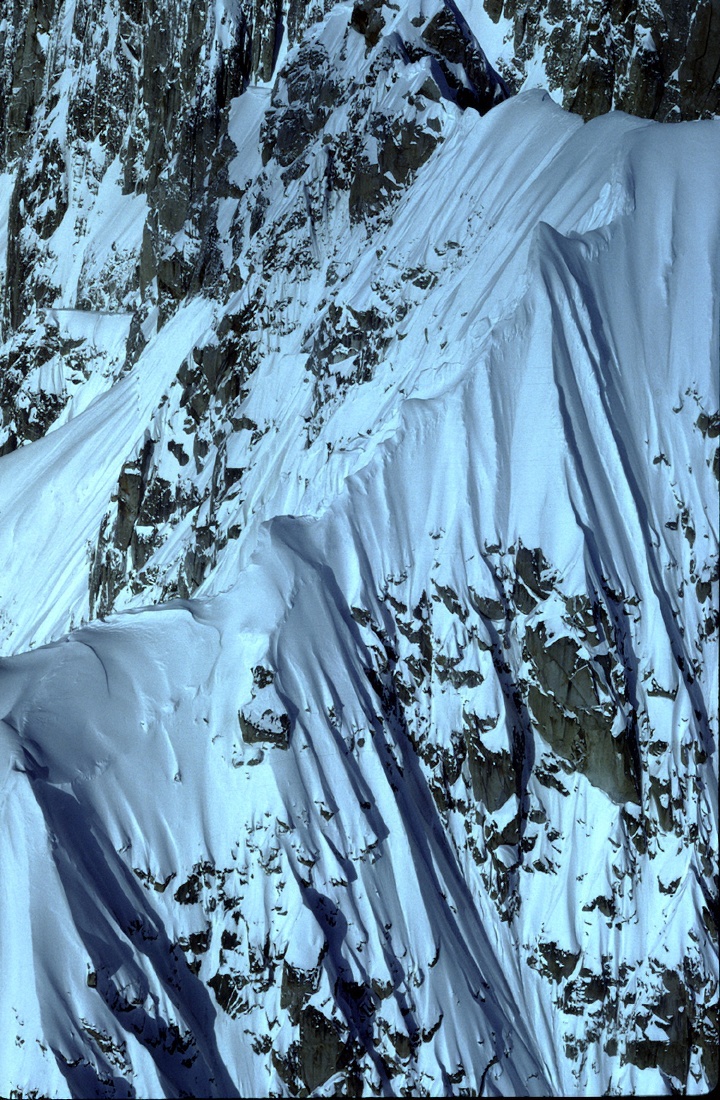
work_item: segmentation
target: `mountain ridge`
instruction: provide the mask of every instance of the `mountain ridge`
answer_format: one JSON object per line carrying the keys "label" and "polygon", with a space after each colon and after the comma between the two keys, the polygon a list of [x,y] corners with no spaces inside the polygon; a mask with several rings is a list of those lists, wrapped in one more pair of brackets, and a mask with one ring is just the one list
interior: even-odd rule
{"label": "mountain ridge", "polygon": [[203,65],[230,54],[236,27],[261,81],[233,87],[219,131],[190,95],[176,110],[197,117],[215,174],[199,199],[180,155],[153,195],[126,187],[118,158],[104,167],[95,198],[80,191],[45,238],[43,201],[28,202],[24,233],[26,317],[14,328],[6,312],[0,505],[3,754],[2,1090],[15,1095],[526,1095],[699,1092],[717,1080],[716,832],[718,301],[717,121],[665,125],[615,112],[585,123],[537,89],[511,96],[483,51],[476,6],[419,2],[398,7],[364,4],[294,9],[296,43],[284,53],[273,20],[253,39],[240,4],[218,8]]}

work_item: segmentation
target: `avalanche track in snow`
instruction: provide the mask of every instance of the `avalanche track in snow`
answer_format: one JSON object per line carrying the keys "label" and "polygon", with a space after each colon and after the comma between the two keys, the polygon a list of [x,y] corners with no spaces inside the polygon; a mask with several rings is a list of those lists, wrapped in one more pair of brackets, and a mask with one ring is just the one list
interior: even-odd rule
{"label": "avalanche track in snow", "polygon": [[[717,1076],[717,457],[720,326],[720,135],[715,121],[664,126],[615,113],[584,124],[535,91],[505,100],[484,115],[452,98],[407,11],[389,11],[374,43],[347,24],[352,9],[337,4],[289,54],[274,89],[250,88],[232,102],[235,192],[216,212],[226,250],[219,285],[146,310],[144,344],[118,368],[124,319],[92,326],[69,301],[42,325],[67,327],[92,364],[44,435],[0,457],[1,730],[0,1091],[16,1096],[451,1095],[577,1095],[703,1092]],[[281,161],[298,82],[327,58],[335,64],[335,97]],[[364,143],[351,162],[365,189],[330,185],[327,148],[338,149],[356,125]],[[412,130],[406,171],[377,120],[380,113]],[[117,209],[130,237],[139,212],[129,201]],[[371,97],[366,130],[356,107]]]}

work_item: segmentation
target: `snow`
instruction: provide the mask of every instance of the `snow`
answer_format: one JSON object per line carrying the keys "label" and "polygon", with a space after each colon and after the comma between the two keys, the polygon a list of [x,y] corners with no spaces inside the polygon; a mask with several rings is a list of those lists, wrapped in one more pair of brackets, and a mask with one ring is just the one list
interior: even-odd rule
{"label": "snow", "polygon": [[11,173],[2,173],[0,176],[0,268],[4,273],[6,269],[8,224],[8,211],[12,193],[14,178]]}
{"label": "snow", "polygon": [[[13,639],[10,649],[23,649],[60,633],[69,616],[77,622],[88,614],[87,571],[88,543],[96,538],[98,517],[117,484],[117,471],[128,451],[138,450],[144,439],[148,420],[187,352],[201,340],[213,315],[213,303],[197,298],[161,331],[142,367],[96,399],[89,408],[41,440],[30,450],[17,451],[5,456],[0,481],[0,522],[4,530],[0,553],[4,623]],[[20,583],[9,583],[18,570]],[[38,614],[29,612],[33,604]]]}
{"label": "snow", "polygon": [[[96,196],[86,191],[74,196],[76,207],[72,206],[50,239],[50,247],[58,258],[55,274],[60,286],[60,300],[56,303],[59,308],[70,309],[75,308],[80,278],[88,280],[99,274],[112,257],[127,255],[129,263],[134,263],[139,255],[147,210],[147,196],[122,193],[122,166],[117,157],[104,173]],[[90,234],[83,232],[76,223],[75,210],[78,206],[83,213],[83,222],[87,220],[93,228]],[[78,238],[82,240],[82,248],[77,247]]]}
{"label": "snow", "polygon": [[[697,416],[718,407],[719,142],[716,123],[659,126],[615,113],[584,126],[540,91],[527,91],[480,116],[447,108],[442,141],[371,235],[336,206],[317,229],[315,263],[267,276],[241,255],[239,289],[227,297],[189,296],[158,330],[151,313],[145,347],[127,375],[118,370],[132,314],[75,308],[81,277],[93,282],[115,250],[136,263],[147,210],[145,197],[121,194],[119,160],[107,169],[96,197],[78,194],[57,232],[59,299],[46,320],[93,351],[94,370],[50,433],[0,459],[0,772],[2,799],[0,1092],[23,1082],[53,1096],[69,1092],[68,1060],[85,1059],[72,1088],[96,1096],[102,1076],[128,1081],[139,1095],[266,1095],[270,1070],[252,1042],[266,1036],[281,1055],[297,1037],[282,1000],[283,966],[319,974],[307,1004],[329,1014],[342,986],[393,987],[375,1008],[392,1034],[442,1024],[403,1070],[407,1087],[440,1096],[459,1065],[469,1090],[525,1095],[668,1091],[663,1075],[609,1054],[601,1036],[578,1062],[564,1048],[587,1035],[591,1010],[566,1011],[554,981],[528,962],[553,943],[596,973],[628,962],[627,989],[657,988],[654,959],[681,971],[686,957],[714,966],[701,926],[703,864],[717,798],[696,764],[682,765],[683,753],[716,738],[717,644],[695,645],[701,613],[686,573],[710,566],[717,549],[716,486]],[[669,781],[660,805],[680,804],[679,829],[696,825],[697,847],[661,831],[649,855],[628,840],[628,818],[656,823],[652,800],[622,805],[578,770],[559,768],[555,787],[528,769],[526,803],[553,828],[527,829],[528,851],[512,840],[518,797],[486,814],[464,767],[450,784],[466,808],[440,813],[421,748],[425,740],[451,758],[469,715],[494,721],[481,740],[486,752],[512,754],[516,710],[497,660],[528,676],[527,630],[574,640],[570,597],[613,590],[629,637],[578,638],[580,660],[623,653],[634,698],[617,709],[614,731],[637,709],[656,735],[643,733],[644,775]],[[266,303],[241,413],[256,428],[223,426],[226,466],[246,473],[212,520],[227,538],[194,599],[161,600],[162,583],[123,593],[105,621],[89,619],[88,575],[101,521],[117,499],[119,472],[152,440],[163,476],[173,467],[167,441],[193,443],[177,394],[176,374],[194,350],[214,344],[222,316],[235,317],[260,286]],[[315,411],[309,356],[329,295],[347,311],[380,310],[387,342],[370,379],[328,399],[314,440],[304,430]],[[467,592],[492,600],[512,589],[516,548],[541,548],[555,578],[552,596],[502,626],[473,611]],[[259,132],[270,90],[252,86],[230,106],[231,178],[242,189],[260,175]],[[173,520],[149,564],[169,573],[184,554],[189,526],[211,521],[208,495],[196,510]],[[397,700],[420,624],[428,630],[436,670],[404,710]],[[283,713],[292,728],[288,747],[242,737],[239,713],[254,723]],[[373,91],[373,104],[398,114],[418,80],[417,65]],[[241,1015],[225,1012],[208,982],[235,970],[243,975]],[[269,166],[271,211],[278,224],[308,181],[282,181]],[[311,30],[335,57],[348,34],[346,5]],[[226,269],[235,261],[233,246],[239,200],[227,198],[217,212]],[[187,1066],[157,1038],[157,1019],[192,1037]],[[504,872],[516,875],[521,906],[500,918],[497,897]],[[481,677],[457,687],[437,675],[438,655]],[[559,759],[539,729],[527,745],[531,765]],[[345,62],[355,78],[369,63],[355,34]],[[666,523],[685,506],[693,518],[695,543]],[[488,24],[478,3],[466,8],[481,41]],[[349,114],[341,103],[324,133],[343,133]],[[186,476],[204,491],[211,475],[189,463]],[[311,187],[325,168],[317,148],[309,153]],[[437,276],[424,290],[407,275],[419,267]],[[209,935],[207,951],[190,952],[188,936]],[[76,240],[79,208],[88,211],[88,232]],[[377,681],[396,692],[392,705],[379,697]],[[690,798],[680,792],[679,775],[696,785]],[[392,1087],[376,1062],[377,1089]],[[675,698],[649,694],[653,679]],[[612,919],[594,903],[612,899]]]}
{"label": "snow", "polygon": [[230,162],[229,171],[233,177],[244,178],[249,181],[255,177],[262,169],[262,163],[259,146],[259,133],[261,124],[270,101],[270,90],[262,87],[250,86],[243,95],[235,98],[230,105],[228,125],[228,135],[237,149],[236,159]]}

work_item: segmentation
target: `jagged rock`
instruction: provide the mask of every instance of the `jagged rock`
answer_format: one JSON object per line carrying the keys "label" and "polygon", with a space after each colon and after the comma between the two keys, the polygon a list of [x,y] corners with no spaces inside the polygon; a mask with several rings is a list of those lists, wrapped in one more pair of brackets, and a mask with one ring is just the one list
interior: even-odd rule
{"label": "jagged rock", "polygon": [[342,1056],[345,1050],[345,1045],[335,1024],[313,1006],[301,1010],[299,1028],[300,1037],[299,1048],[299,1061],[301,1076],[307,1088],[312,1091],[319,1087],[343,1066]]}
{"label": "jagged rock", "polygon": [[292,1022],[297,1025],[301,1018],[301,1012],[309,998],[318,990],[320,982],[320,965],[312,970],[302,970],[293,966],[286,960],[283,965],[280,995],[280,1009],[287,1009]]}
{"label": "jagged rock", "polygon": [[562,90],[564,106],[588,119],[616,108],[645,117],[673,120],[709,117],[718,112],[720,101],[720,13],[713,0],[695,0],[689,3],[661,0],[656,3],[595,0],[579,5],[571,0],[540,0],[530,5],[513,0],[484,0],[484,9],[495,23],[503,16],[513,22],[512,62],[498,66],[511,88],[517,88],[533,64],[543,63],[551,87]]}
{"label": "jagged rock", "polygon": [[352,222],[363,221],[387,210],[394,197],[423,163],[427,161],[440,139],[438,134],[413,122],[388,118],[379,112],[370,118],[368,128],[377,143],[377,162],[362,158],[358,161],[353,172],[349,192],[349,208]]}
{"label": "jagged rock", "polygon": [[483,723],[475,714],[464,712],[463,717],[463,731],[467,753],[467,760],[472,784],[473,794],[493,813],[500,809],[517,790],[517,778],[511,753],[504,749],[497,752],[489,751],[482,743]]}
{"label": "jagged rock", "polygon": [[219,972],[208,980],[207,984],[212,989],[217,1002],[227,1015],[234,1019],[248,1011],[250,1006],[244,998],[243,994],[247,981],[242,975]]}
{"label": "jagged rock", "polygon": [[541,599],[547,598],[553,587],[552,580],[547,577],[549,566],[540,548],[532,550],[522,545],[517,551],[515,561],[518,577],[530,591]]}
{"label": "jagged rock", "polygon": [[374,47],[377,43],[385,23],[382,13],[382,0],[359,0],[354,5],[351,16],[350,23],[351,27],[363,36],[369,48]]}
{"label": "jagged rock", "polygon": [[30,4],[15,7],[12,18],[4,19],[0,36],[0,49],[3,55],[12,59],[10,66],[4,71],[0,93],[0,129],[4,162],[12,161],[20,152],[24,141],[31,128],[33,113],[42,92],[47,54],[44,44],[56,11],[55,0],[34,0]]}
{"label": "jagged rock", "polygon": [[258,714],[256,710],[252,712],[252,718],[243,710],[238,712],[238,720],[243,739],[247,744],[266,743],[283,748],[288,748],[292,728],[290,719],[287,714],[274,712],[268,708]]}
{"label": "jagged rock", "polygon": [[544,962],[539,965],[547,970],[553,981],[558,982],[569,977],[575,969],[580,958],[580,952],[575,952],[563,949],[555,941],[539,942],[538,948]]}
{"label": "jagged rock", "polygon": [[[458,105],[463,108],[471,107],[484,114],[508,95],[503,82],[492,69],[464,17],[455,5],[444,4],[428,23],[422,32],[422,40],[438,57],[443,75]],[[458,81],[457,66],[466,78]]]}
{"label": "jagged rock", "polygon": [[[720,113],[720,12],[714,0],[700,0],[693,12],[685,47],[682,51],[678,74],[678,81],[680,93],[680,112],[683,118],[703,118]],[[672,14],[683,16],[684,12],[676,7]],[[666,72],[670,66],[666,61]]]}
{"label": "jagged rock", "polygon": [[626,722],[624,732],[619,735],[614,734],[617,710],[611,702],[604,669],[579,657],[578,645],[570,637],[561,637],[552,642],[548,641],[544,627],[541,623],[537,629],[528,628],[525,635],[525,644],[537,675],[538,686],[530,686],[528,701],[539,732],[560,756],[618,802],[639,802],[640,794],[634,729],[631,722]]}

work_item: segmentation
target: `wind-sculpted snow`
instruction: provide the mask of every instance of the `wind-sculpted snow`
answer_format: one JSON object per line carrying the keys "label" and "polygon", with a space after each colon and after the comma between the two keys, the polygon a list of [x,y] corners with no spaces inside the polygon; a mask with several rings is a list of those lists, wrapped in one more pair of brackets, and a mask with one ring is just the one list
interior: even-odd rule
{"label": "wind-sculpted snow", "polygon": [[[283,1000],[290,959],[301,974],[319,967],[317,1007],[336,1001],[337,1031],[349,1060],[361,1058],[371,1027],[352,997],[373,1001],[372,981],[379,990],[385,1024],[366,1069],[387,1091],[395,1032],[402,1047],[442,1020],[441,1038],[425,1049],[410,1076],[442,1082],[442,1066],[455,1073],[462,1058],[484,1069],[493,1056],[503,1058],[505,1079],[522,1092],[531,1072],[546,1092],[542,1064],[523,1025],[511,1025],[515,999],[440,828],[428,831],[418,815],[430,797],[415,764],[396,793],[386,772],[393,750],[380,739],[354,762],[327,718],[314,730],[318,714],[296,722],[290,755],[238,743],[237,708],[247,694],[247,665],[256,659],[246,636],[273,606],[253,572],[250,599],[160,610],[79,631],[66,642],[15,660],[4,675],[5,725],[18,739],[7,804],[25,809],[39,836],[53,835],[53,849],[40,848],[38,866],[24,868],[25,879],[61,893],[38,914],[11,891],[4,913],[11,926],[24,908],[37,949],[25,996],[15,987],[12,1000],[27,1032],[51,1050],[54,1073],[36,1048],[26,1071],[42,1089],[58,1088],[58,1066],[72,1092],[113,1091],[103,1078],[113,1071],[143,1094],[185,1091],[203,1095],[263,1095],[274,1078],[261,1049],[267,1036],[281,1057],[293,1036]],[[313,627],[332,631],[337,648],[316,647],[337,674],[334,690],[350,692],[364,680],[357,632],[343,620],[324,585],[309,569],[303,580]],[[13,816],[5,823],[12,845],[23,839],[24,823]],[[188,970],[183,953],[202,959],[202,968]],[[74,744],[63,734],[62,721],[74,726]],[[294,675],[283,667],[277,678],[284,684]],[[67,688],[80,681],[87,696]]]}
{"label": "wind-sculpted snow", "polygon": [[[508,100],[463,19],[443,4],[337,6],[298,34],[273,87],[250,87],[228,105],[227,188],[204,207],[218,259],[212,273],[174,298],[157,283],[111,317],[70,300],[8,337],[43,359],[6,397],[13,419],[64,370],[66,403],[0,459],[2,845],[0,1092],[18,1095],[574,1095],[704,1092],[717,1078],[717,964],[718,292],[720,139],[714,121],[666,127],[614,113],[585,125],[538,91]],[[118,229],[136,222],[139,200],[117,206]]]}

